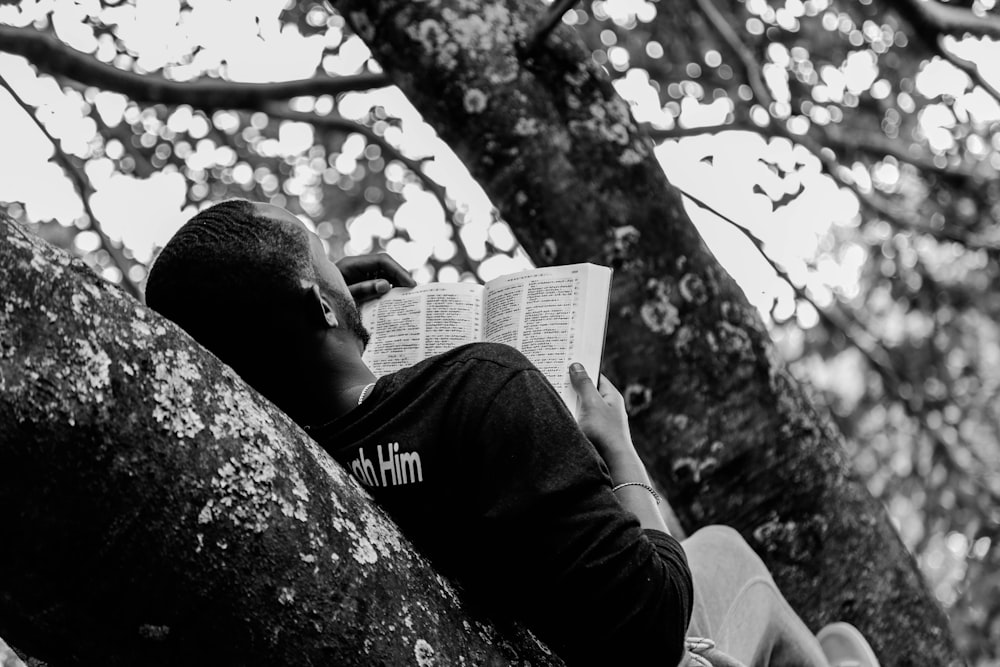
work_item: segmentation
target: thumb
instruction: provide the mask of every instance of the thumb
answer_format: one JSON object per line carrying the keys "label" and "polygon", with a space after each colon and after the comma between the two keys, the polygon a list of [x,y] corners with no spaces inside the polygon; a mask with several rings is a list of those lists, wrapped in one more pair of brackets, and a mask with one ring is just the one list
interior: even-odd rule
{"label": "thumb", "polygon": [[596,387],[582,364],[574,363],[570,365],[569,371],[571,384],[584,402],[600,401],[601,397]]}
{"label": "thumb", "polygon": [[386,279],[375,279],[349,285],[349,290],[356,303],[360,303],[366,301],[376,298],[390,291],[392,286]]}

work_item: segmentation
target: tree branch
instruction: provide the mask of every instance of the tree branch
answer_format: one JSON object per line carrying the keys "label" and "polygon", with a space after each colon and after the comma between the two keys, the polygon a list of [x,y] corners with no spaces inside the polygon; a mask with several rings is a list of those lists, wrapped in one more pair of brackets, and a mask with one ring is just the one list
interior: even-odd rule
{"label": "tree branch", "polygon": [[384,74],[362,74],[345,77],[316,77],[301,80],[260,84],[240,83],[221,80],[200,80],[189,82],[172,81],[155,74],[139,74],[104,64],[87,54],[74,50],[51,35],[29,28],[0,26],[0,50],[25,57],[42,72],[52,75],[61,75],[106,90],[121,93],[138,102],[150,103],[185,104],[208,111],[218,109],[241,108],[258,108],[266,101],[283,100],[302,95],[334,95],[351,90],[366,90],[391,85]]}
{"label": "tree branch", "polygon": [[[974,170],[961,166],[951,167],[937,165],[932,158],[924,154],[916,155],[906,149],[898,140],[894,140],[879,132],[866,132],[860,133],[856,130],[846,131],[838,124],[831,123],[827,125],[811,125],[820,135],[824,146],[860,152],[880,158],[886,156],[890,156],[924,171],[931,172],[944,176],[969,179],[975,177]],[[752,123],[736,121],[711,126],[693,127],[676,127],[669,129],[652,128],[647,124],[642,128],[655,141],[671,140],[695,136],[712,135],[728,131],[742,131],[751,132],[765,136],[785,136],[773,130],[762,132],[762,128]]]}
{"label": "tree branch", "polygon": [[900,141],[891,139],[879,132],[844,131],[839,125],[832,123],[824,126],[813,126],[821,129],[824,145],[834,146],[843,149],[856,151],[875,156],[891,156],[902,162],[909,164],[923,171],[931,172],[946,176],[966,178],[975,177],[972,170],[960,167],[943,167],[935,163],[933,159],[925,154],[915,155],[904,147]]}
{"label": "tree branch", "polygon": [[361,123],[348,120],[338,116],[320,115],[290,110],[274,103],[264,104],[261,110],[274,118],[311,124],[316,127],[342,131],[346,133],[357,132],[379,147],[390,159],[399,161],[416,175],[427,189],[437,197],[445,210],[450,212],[452,207],[448,202],[445,188],[425,174],[421,168],[423,160],[415,160],[404,155],[371,128]]}
{"label": "tree branch", "polygon": [[[933,438],[941,448],[944,456],[952,464],[956,463],[955,447],[949,446],[937,430],[929,425],[925,411],[917,407],[912,397],[904,397],[900,388],[902,382],[892,363],[888,350],[878,342],[878,337],[871,333],[862,322],[841,310],[835,311],[821,307],[804,287],[798,286],[784,269],[765,252],[762,242],[747,229],[732,219],[693,195],[681,190],[682,194],[696,204],[728,223],[751,242],[761,256],[784,282],[788,284],[797,298],[809,303],[816,311],[819,318],[829,327],[842,334],[849,345],[857,349],[881,379],[887,395],[902,406],[906,414],[917,422],[920,427]],[[992,498],[999,497],[989,485],[979,481],[978,486]],[[970,454],[984,469],[989,467],[978,453],[971,449]],[[857,334],[864,335],[872,344],[862,343]]]}
{"label": "tree branch", "polygon": [[[888,395],[903,407],[904,411],[942,446],[946,457],[953,462],[954,452],[928,423],[925,416],[914,404],[911,398],[904,397],[900,389],[901,380],[892,363],[888,351],[860,321],[841,311],[836,313],[821,307],[804,288],[797,285],[783,268],[766,253],[762,242],[747,229],[705,202],[678,187],[681,193],[697,205],[728,223],[752,243],[762,257],[782,280],[790,286],[795,296],[811,305],[821,320],[844,336],[845,340],[860,353],[879,376]],[[827,174],[852,191],[862,204],[897,226],[902,223],[885,202],[870,193],[865,193],[853,182],[840,176],[837,160],[825,157],[820,147],[807,137],[795,137],[780,123],[771,123],[769,128],[741,127],[737,124],[650,132],[653,138],[677,138],[742,129],[782,136],[801,144],[817,156]],[[708,0],[697,0],[712,22],[722,22],[716,28],[728,42],[725,32],[736,42],[729,45],[739,54],[751,82],[758,66],[750,50],[745,47],[723,17]],[[965,238],[910,221],[904,224],[913,230],[960,243],[969,248],[986,247]],[[763,85],[752,85],[753,93],[770,104],[770,97]],[[863,344],[854,331],[859,332],[875,345]],[[876,149],[889,149],[888,140],[880,142]],[[909,162],[914,159],[904,153],[896,156]],[[979,485],[995,497],[989,485]],[[934,170],[943,173],[954,173],[934,166]],[[860,148],[860,144],[851,143],[852,147]],[[833,139],[832,133],[827,133],[827,139]],[[895,153],[889,150],[885,150],[886,155]],[[985,249],[995,250],[996,246]]]}
{"label": "tree branch", "polygon": [[643,130],[653,141],[660,141],[707,135],[712,135],[727,131],[747,131],[760,134],[760,128],[754,125],[737,122],[730,122],[711,126],[689,127],[676,126],[670,129],[653,128],[644,123]]}
{"label": "tree branch", "polygon": [[549,6],[545,14],[533,31],[525,41],[525,53],[530,54],[539,48],[551,32],[561,20],[564,15],[576,4],[578,0],[554,0]]}
{"label": "tree branch", "polygon": [[948,49],[944,43],[944,36],[942,35],[935,40],[935,48],[939,55],[954,66],[969,76],[973,83],[980,86],[996,100],[1000,103],[1000,90],[985,78],[982,74],[979,67],[973,62],[960,57]]}
{"label": "tree branch", "polygon": [[945,35],[962,36],[967,33],[986,36],[1000,37],[1000,17],[993,15],[978,17],[968,10],[956,7],[948,7],[934,0],[890,0],[889,4],[911,25],[916,36],[923,41],[929,49],[967,74],[975,84],[980,86],[1000,102],[1000,91],[983,77],[977,66],[949,51],[944,44]]}
{"label": "tree branch", "polygon": [[771,94],[761,76],[761,69],[756,57],[751,50],[742,40],[726,19],[710,0],[696,0],[698,6],[709,22],[741,62],[749,85],[758,101],[770,112],[769,108],[773,101]]}
{"label": "tree branch", "polygon": [[[428,159],[417,160],[404,155],[371,128],[361,123],[330,115],[318,115],[290,110],[276,103],[268,103],[261,109],[271,117],[310,124],[316,127],[342,131],[347,133],[356,132],[363,135],[372,143],[378,146],[389,159],[399,161],[418,178],[426,189],[436,197],[441,205],[450,224],[457,229],[460,225],[455,219],[456,208],[454,203],[449,200],[445,187],[432,179],[424,172],[422,166]],[[454,241],[461,249],[463,254],[467,259],[467,269],[475,273],[475,267],[468,258],[468,252],[460,235],[456,233]]]}
{"label": "tree branch", "polygon": [[[917,422],[918,426],[934,440],[949,463],[957,466],[956,447],[948,445],[938,430],[929,425],[925,411],[917,407],[912,397],[904,397],[901,388],[902,381],[893,364],[888,350],[878,342],[878,337],[871,333],[862,322],[841,310],[836,312],[821,307],[804,287],[798,286],[784,269],[766,253],[761,240],[755,236],[746,228],[697,197],[681,189],[684,196],[700,207],[710,212],[729,224],[751,242],[761,256],[784,282],[788,284],[797,298],[809,303],[816,311],[821,321],[844,336],[849,345],[857,349],[881,379],[887,395],[902,406],[906,414]],[[979,488],[991,498],[1000,498],[990,485],[980,480],[974,480]],[[990,467],[973,448],[966,448],[977,463],[984,469]],[[869,340],[873,345],[862,343],[855,331]]]}
{"label": "tree branch", "polygon": [[899,382],[898,375],[888,360],[888,352],[878,346],[879,353],[887,359],[878,359],[875,351],[860,342],[851,330],[859,329],[872,341],[879,340],[856,320],[849,322],[840,321],[837,316],[820,306],[808,292],[793,281],[787,271],[764,251],[763,242],[745,227],[696,196],[678,188],[683,195],[701,208],[710,212],[726,222],[751,242],[761,256],[782,280],[791,287],[796,297],[808,303],[816,310],[819,317],[843,335],[847,341],[861,353],[885,381],[892,382],[897,386]]}
{"label": "tree branch", "polygon": [[122,250],[106,233],[90,206],[89,199],[94,192],[93,187],[83,170],[76,166],[67,154],[63,151],[59,140],[51,134],[37,116],[36,110],[24,101],[2,75],[0,75],[0,84],[31,119],[53,146],[54,153],[53,157],[73,183],[92,228],[99,237],[102,248],[107,251],[114,265],[122,274],[121,286],[130,294],[138,300],[142,299],[139,288],[131,279],[128,274],[130,262]]}
{"label": "tree branch", "polygon": [[[766,129],[761,127],[760,131],[779,136],[801,145],[816,156],[825,172],[839,184],[853,192],[862,206],[879,215],[895,227],[929,235],[940,240],[960,243],[971,249],[997,250],[1000,245],[979,243],[968,235],[931,228],[913,215],[907,215],[905,219],[874,193],[865,191],[841,173],[841,166],[832,153],[809,136],[793,134],[784,123],[774,122],[773,118]],[[754,95],[769,112],[773,99],[760,75],[761,68],[755,56],[728,22],[710,0],[696,0],[706,18],[741,62]]]}
{"label": "tree branch", "polygon": [[940,34],[945,34],[961,37],[967,34],[992,37],[1000,40],[1000,16],[988,13],[982,16],[977,15],[967,8],[944,4],[935,0],[896,0],[895,4],[898,10],[912,21],[921,21],[925,30],[934,29]]}

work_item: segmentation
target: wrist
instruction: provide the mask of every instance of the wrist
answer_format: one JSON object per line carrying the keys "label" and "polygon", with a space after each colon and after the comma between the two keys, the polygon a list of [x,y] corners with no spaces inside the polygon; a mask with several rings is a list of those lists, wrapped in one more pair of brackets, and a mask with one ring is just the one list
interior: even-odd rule
{"label": "wrist", "polygon": [[626,482],[636,482],[649,483],[648,475],[644,465],[638,455],[633,451],[631,452],[625,452],[609,457],[605,461],[612,479],[615,484]]}
{"label": "wrist", "polygon": [[630,436],[627,432],[623,434],[593,433],[587,434],[589,438],[600,451],[605,458],[612,457],[626,456],[635,453],[635,449]]}

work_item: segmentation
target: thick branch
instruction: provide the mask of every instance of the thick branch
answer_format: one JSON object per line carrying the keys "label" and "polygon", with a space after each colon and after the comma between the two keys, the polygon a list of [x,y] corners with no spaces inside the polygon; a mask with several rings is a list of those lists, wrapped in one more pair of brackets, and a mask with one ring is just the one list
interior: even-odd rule
{"label": "thick branch", "polygon": [[125,255],[121,247],[108,236],[91,208],[89,200],[94,191],[93,187],[83,170],[73,163],[69,155],[62,150],[60,141],[51,134],[37,116],[36,110],[26,103],[2,76],[0,76],[0,87],[4,88],[31,119],[53,146],[53,157],[73,183],[92,228],[98,236],[102,247],[108,254],[114,264],[122,274],[121,284],[134,298],[141,299],[140,290],[127,274],[131,263]]}
{"label": "thick branch", "polygon": [[538,48],[570,9],[577,4],[578,0],[554,0],[536,27],[534,32],[526,39],[526,53],[530,54]]}
{"label": "thick branch", "polygon": [[294,81],[261,84],[239,83],[220,80],[201,80],[190,82],[171,81],[160,75],[129,72],[100,62],[90,55],[74,50],[51,35],[29,28],[0,27],[0,50],[25,57],[38,69],[48,74],[65,76],[89,85],[123,94],[138,102],[150,103],[185,104],[205,110],[237,108],[259,108],[265,101],[286,100],[294,96],[336,94],[353,90],[366,90],[390,85],[387,77],[381,74],[362,74],[346,77],[317,77]]}
{"label": "thick branch", "polygon": [[891,139],[881,132],[860,132],[853,129],[847,132],[837,124],[829,124],[824,126],[813,126],[821,130],[823,145],[865,153],[876,157],[891,156],[902,162],[909,164],[923,171],[936,173],[944,176],[968,178],[973,177],[973,170],[960,166],[950,167],[937,165],[933,159],[922,151],[918,156],[906,148],[901,140]]}
{"label": "thick branch", "polygon": [[[685,213],[680,194],[668,185],[645,137],[640,136],[624,102],[571,30],[556,30],[530,58],[524,58],[523,42],[544,11],[538,4],[514,0],[487,0],[474,4],[453,0],[436,3],[375,3],[341,0],[338,6],[421,113],[457,151],[517,233],[525,250],[541,263],[582,261],[602,247],[602,261],[617,266],[608,334],[615,343],[604,360],[609,376],[636,382],[651,393],[648,405],[631,419],[634,441],[689,529],[719,520],[738,528],[760,552],[791,603],[816,627],[834,618],[851,620],[873,638],[880,653],[911,664],[944,665],[953,654],[943,620],[879,505],[846,475],[836,436],[777,363],[757,313],[709,253]],[[491,37],[489,50],[468,39],[470,24]],[[408,27],[423,24],[436,39],[421,39]],[[913,638],[933,639],[916,649]]]}
{"label": "thick branch", "polygon": [[506,626],[503,635],[470,609],[414,549],[343,468],[285,416],[181,330],[97,278],[85,267],[0,215],[0,327],[4,349],[0,361],[0,441],[0,525],[18,540],[17,548],[0,549],[0,629],[5,639],[55,665],[337,665],[345,666],[435,664],[562,664],[524,631]]}
{"label": "thick branch", "polygon": [[984,36],[1000,39],[1000,16],[989,13],[980,16],[966,8],[942,3],[935,0],[896,0],[895,4],[898,10],[912,22],[919,22],[923,31],[934,30],[939,33],[961,37],[965,35]]}

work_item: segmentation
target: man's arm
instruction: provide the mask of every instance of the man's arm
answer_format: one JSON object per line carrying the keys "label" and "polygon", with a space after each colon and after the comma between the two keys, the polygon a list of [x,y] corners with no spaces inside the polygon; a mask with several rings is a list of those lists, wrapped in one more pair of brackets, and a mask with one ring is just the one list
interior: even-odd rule
{"label": "man's arm", "polygon": [[660,500],[654,493],[647,471],[632,442],[623,398],[619,391],[602,374],[599,385],[595,387],[582,364],[573,363],[570,368],[570,379],[581,400],[578,420],[581,430],[594,445],[607,466],[615,489],[615,493],[624,508],[635,515],[644,529],[658,530],[670,534],[666,523],[657,506]]}
{"label": "man's arm", "polygon": [[690,614],[692,593],[690,572],[679,544],[659,527],[645,531],[633,511],[628,511],[612,491],[611,480],[601,456],[579,428],[551,386],[537,370],[515,373],[490,402],[475,441],[469,445],[477,464],[469,487],[476,510],[483,515],[471,537],[487,555],[479,567],[495,568],[489,574],[498,600],[513,601],[512,611],[524,617],[537,632],[568,660],[589,664],[641,664],[639,660],[675,665],[682,655],[684,637]]}

